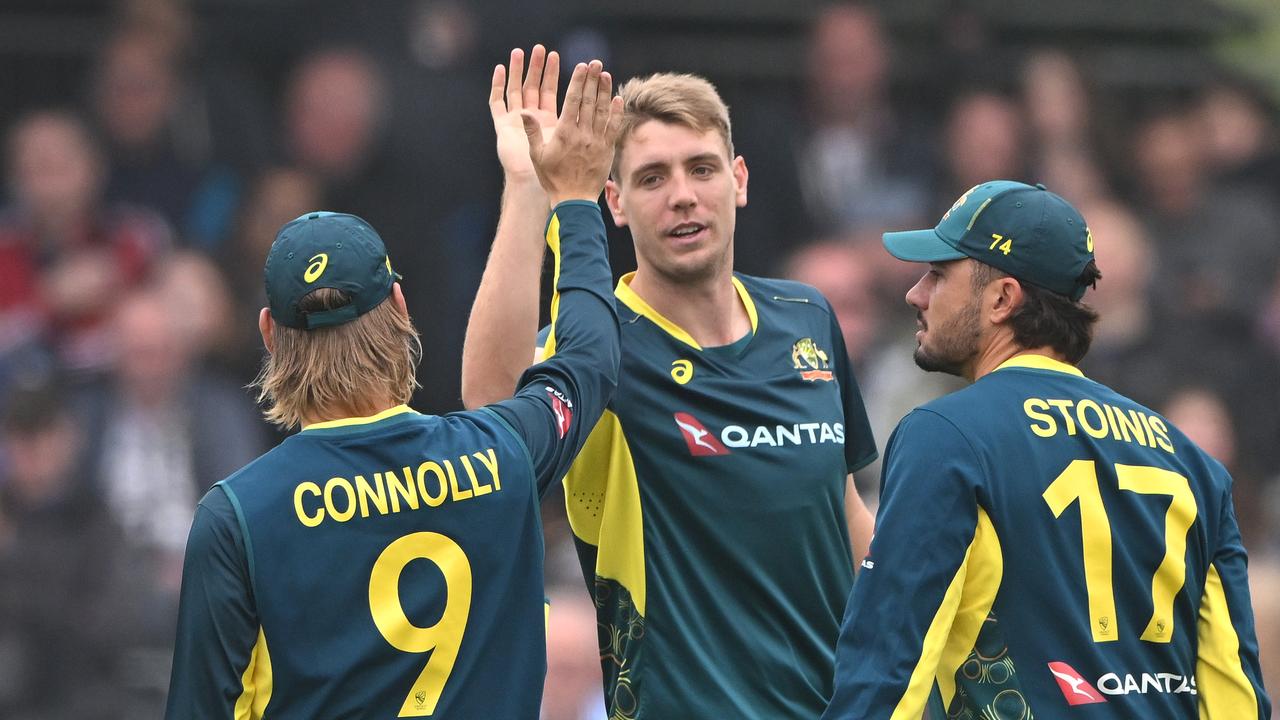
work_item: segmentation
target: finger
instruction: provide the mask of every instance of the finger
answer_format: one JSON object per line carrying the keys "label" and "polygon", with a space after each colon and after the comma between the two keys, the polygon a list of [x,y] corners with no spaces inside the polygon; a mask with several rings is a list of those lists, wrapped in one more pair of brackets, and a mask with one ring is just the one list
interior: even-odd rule
{"label": "finger", "polygon": [[539,105],[541,109],[555,113],[560,68],[559,66],[560,60],[558,52],[552,51],[547,55],[545,68],[543,73]]}
{"label": "finger", "polygon": [[530,157],[533,161],[535,166],[540,162],[543,150],[542,130],[536,117],[534,117],[530,111],[521,111],[521,118],[528,140]]}
{"label": "finger", "polygon": [[610,102],[607,125],[604,134],[604,139],[610,146],[615,147],[618,139],[622,124],[624,113],[624,102],[622,96],[614,96]]}
{"label": "finger", "polygon": [[602,70],[602,63],[597,60],[592,60],[588,67],[588,71],[583,90],[578,119],[579,125],[587,129],[591,128],[594,122],[594,112],[596,104],[599,81]]}
{"label": "finger", "polygon": [[505,78],[505,67],[499,63],[494,69],[489,100],[489,106],[494,119],[506,113],[506,104],[504,100]]}
{"label": "finger", "polygon": [[578,63],[575,67],[566,92],[564,104],[560,116],[560,121],[571,125],[576,124],[583,96],[584,88],[589,67],[583,63]]}
{"label": "finger", "polygon": [[607,128],[611,106],[612,86],[612,79],[609,72],[601,72],[596,99],[592,130],[595,135],[603,135]]}
{"label": "finger", "polygon": [[507,110],[512,111],[522,110],[521,79],[523,75],[524,59],[523,49],[516,48],[511,51],[510,60],[510,69],[506,81],[506,92]]}
{"label": "finger", "polygon": [[539,91],[546,55],[545,47],[537,43],[530,52],[528,69],[522,87],[522,108],[538,108]]}

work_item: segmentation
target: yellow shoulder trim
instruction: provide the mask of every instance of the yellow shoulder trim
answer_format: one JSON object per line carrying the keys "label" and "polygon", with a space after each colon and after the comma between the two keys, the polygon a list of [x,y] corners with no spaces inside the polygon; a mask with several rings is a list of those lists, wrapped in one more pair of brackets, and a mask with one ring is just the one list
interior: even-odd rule
{"label": "yellow shoulder trim", "polygon": [[[636,272],[632,271],[621,276],[614,294],[623,304],[634,312],[650,320],[676,339],[701,352],[701,346],[686,331],[652,307],[630,288],[630,283]],[[754,302],[749,293],[737,277],[732,277],[732,282],[748,315],[753,333],[758,329],[758,313]]]}
{"label": "yellow shoulder trim", "polygon": [[406,405],[402,404],[383,411],[371,416],[361,417],[344,418],[304,425],[302,430],[322,429],[374,423],[393,416],[405,413],[417,413]]}
{"label": "yellow shoulder trim", "polygon": [[974,537],[925,635],[920,657],[911,675],[907,690],[892,714],[892,720],[918,718],[923,714],[930,691],[936,680],[945,707],[949,706],[955,693],[955,675],[972,651],[982,626],[990,612],[1002,580],[1003,560],[1001,546],[992,521],[984,509],[979,508]]}
{"label": "yellow shoulder trim", "polygon": [[754,302],[745,287],[735,275],[732,280],[750,320],[752,331],[754,334],[758,327],[758,314]]}
{"label": "yellow shoulder trim", "polygon": [[1025,353],[1009,358],[994,369],[998,371],[1007,368],[1025,368],[1049,370],[1085,377],[1078,368],[1069,364],[1043,355]]}
{"label": "yellow shoulder trim", "polygon": [[559,298],[558,285],[560,270],[560,240],[559,236],[560,226],[558,215],[553,214],[549,222],[545,235],[546,242],[552,253],[554,271],[552,285],[552,297],[550,303],[550,328],[548,336],[542,350],[542,358],[548,358],[555,354],[556,346],[556,321],[558,317]]}
{"label": "yellow shoulder trim", "polygon": [[251,653],[249,662],[241,679],[243,690],[234,707],[234,720],[259,720],[263,715],[270,700],[273,686],[272,668],[264,634],[260,627],[257,641]]}
{"label": "yellow shoulder trim", "polygon": [[617,416],[607,409],[588,438],[564,480],[566,508],[570,526],[576,538],[598,548],[596,574],[619,582],[628,590],[639,614],[644,617],[646,610],[646,581],[642,511],[634,462]]}
{"label": "yellow shoulder trim", "polygon": [[1199,613],[1196,675],[1199,703],[1199,716],[1210,720],[1258,717],[1258,703],[1253,684],[1245,673],[1239,654],[1239,639],[1231,618],[1221,578],[1215,566],[1210,564]]}

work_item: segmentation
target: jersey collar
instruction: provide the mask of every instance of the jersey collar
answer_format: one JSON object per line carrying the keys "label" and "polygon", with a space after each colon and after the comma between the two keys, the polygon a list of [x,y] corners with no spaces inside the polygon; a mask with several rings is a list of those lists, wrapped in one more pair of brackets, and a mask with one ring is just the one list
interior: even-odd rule
{"label": "jersey collar", "polygon": [[[632,271],[621,276],[615,291],[615,296],[628,308],[637,314],[652,321],[671,336],[699,351],[703,349],[692,337],[689,333],[653,308],[629,287],[636,272]],[[736,276],[732,276],[732,282],[749,317],[753,334],[757,331],[758,315],[754,302],[745,287]]]}
{"label": "jersey collar", "polygon": [[372,424],[388,418],[406,413],[418,414],[404,403],[370,416],[344,418],[303,425],[302,431],[306,431]]}
{"label": "jersey collar", "polygon": [[1007,368],[1027,368],[1054,371],[1084,377],[1083,373],[1074,366],[1043,355],[1028,353],[1013,356],[996,367],[995,371]]}

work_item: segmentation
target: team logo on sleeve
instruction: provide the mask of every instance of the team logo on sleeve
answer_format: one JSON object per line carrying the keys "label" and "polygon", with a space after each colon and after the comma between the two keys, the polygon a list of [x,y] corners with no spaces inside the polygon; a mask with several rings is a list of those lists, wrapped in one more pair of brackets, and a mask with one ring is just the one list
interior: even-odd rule
{"label": "team logo on sleeve", "polygon": [[693,416],[687,413],[676,412],[674,416],[674,420],[681,432],[691,454],[695,456],[703,456],[726,455],[730,452],[702,423]]}
{"label": "team logo on sleeve", "polygon": [[545,390],[549,394],[551,407],[556,419],[559,438],[564,438],[571,426],[573,410],[572,402],[562,393],[549,386],[545,386]]}
{"label": "team logo on sleeve", "polygon": [[829,368],[829,358],[827,353],[819,347],[812,338],[807,337],[796,341],[793,345],[791,356],[794,368],[800,371],[801,376],[804,380],[812,382],[817,380],[830,381],[834,378]]}
{"label": "team logo on sleeve", "polygon": [[1048,662],[1048,668],[1055,678],[1068,704],[1072,706],[1107,702],[1105,697],[1068,664],[1060,662]]}

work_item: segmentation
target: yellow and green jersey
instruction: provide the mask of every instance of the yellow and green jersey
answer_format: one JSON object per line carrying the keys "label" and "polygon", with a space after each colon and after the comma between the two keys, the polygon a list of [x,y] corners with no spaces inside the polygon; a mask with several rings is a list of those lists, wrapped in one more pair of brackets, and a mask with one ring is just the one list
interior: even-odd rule
{"label": "yellow and green jersey", "polygon": [[[805,284],[740,276],[732,280],[751,321],[752,332],[731,346],[703,347],[629,289],[629,275],[616,288],[623,351],[618,390],[565,480],[567,511],[585,576],[597,605],[607,706],[612,720],[691,718],[816,718],[829,700],[839,620],[854,577],[845,509],[846,477],[877,456],[862,402],[834,316],[825,299]],[[548,347],[554,352],[557,328],[553,325]]]}
{"label": "yellow and green jersey", "polygon": [[558,262],[559,324],[564,330],[562,353],[525,371],[515,397],[474,411],[431,417],[400,406],[374,416],[312,424],[213,488],[197,507],[184,566],[176,648],[166,717],[246,719],[393,718],[537,719],[546,666],[540,494],[566,471],[613,392],[620,348],[600,211],[595,202],[569,202],[556,207],[547,235]]}
{"label": "yellow and green jersey", "polygon": [[932,717],[1028,719],[1268,718],[1271,710],[1261,683],[1247,580],[1246,559],[1234,514],[1229,473],[1158,414],[1085,377],[1073,366],[1028,353],[1014,357],[967,388],[925,405],[903,418],[887,447],[875,540],[851,596],[838,649],[835,697],[824,719],[918,718],[929,703]]}

